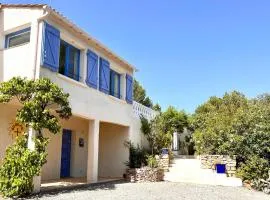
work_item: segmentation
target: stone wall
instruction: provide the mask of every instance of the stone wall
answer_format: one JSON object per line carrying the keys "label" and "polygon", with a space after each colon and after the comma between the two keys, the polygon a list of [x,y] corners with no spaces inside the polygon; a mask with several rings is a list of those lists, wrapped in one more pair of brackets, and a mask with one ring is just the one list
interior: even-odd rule
{"label": "stone wall", "polygon": [[165,154],[161,155],[156,155],[155,157],[158,163],[158,166],[159,168],[164,170],[165,171],[169,171],[169,161],[170,163],[169,159],[169,155],[168,154]]}
{"label": "stone wall", "polygon": [[164,175],[164,170],[157,168],[143,167],[141,168],[127,169],[126,175],[126,179],[131,182],[154,182],[163,181]]}
{"label": "stone wall", "polygon": [[226,172],[227,176],[232,177],[234,177],[236,172],[236,158],[235,156],[231,157],[227,155],[202,155],[200,156],[201,164],[201,168],[206,169],[211,169],[215,170],[215,165],[218,164],[225,164],[226,166]]}

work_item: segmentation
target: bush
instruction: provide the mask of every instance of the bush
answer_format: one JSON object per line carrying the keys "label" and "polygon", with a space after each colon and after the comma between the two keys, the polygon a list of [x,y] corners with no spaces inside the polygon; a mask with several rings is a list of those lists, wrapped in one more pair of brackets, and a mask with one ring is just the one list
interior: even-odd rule
{"label": "bush", "polygon": [[245,181],[246,180],[252,181],[253,180],[264,179],[266,180],[268,178],[269,162],[266,160],[257,156],[251,156],[245,163],[241,163],[240,167],[237,170],[237,176],[241,178]]}
{"label": "bush", "polygon": [[25,135],[16,139],[15,143],[7,148],[6,155],[0,168],[0,192],[3,196],[8,197],[12,197],[16,196],[18,197],[30,194],[33,188],[33,177],[39,175],[41,171],[41,167],[46,163],[46,158],[47,154],[45,152],[45,147],[48,143],[48,139],[40,137],[35,140],[36,147],[34,151],[29,150],[27,147],[27,136]]}
{"label": "bush", "polygon": [[241,93],[235,91],[231,93],[227,93],[222,97],[211,97],[208,101],[197,108],[192,119],[192,127],[195,131],[193,137],[197,154],[212,154],[235,155],[237,160],[237,174],[244,180],[252,181],[261,178],[267,178],[267,172],[270,168],[270,150],[269,146],[270,142],[270,94],[265,94],[253,99],[248,99]]}
{"label": "bush", "polygon": [[147,154],[146,150],[142,148],[138,145],[137,144],[137,148],[131,141],[127,141],[123,144],[129,149],[129,161],[126,162],[126,165],[130,168],[139,168],[147,164],[146,157]]}
{"label": "bush", "polygon": [[158,166],[158,162],[156,158],[154,158],[156,157],[152,155],[148,155],[147,158],[147,165],[152,168],[157,168]]}

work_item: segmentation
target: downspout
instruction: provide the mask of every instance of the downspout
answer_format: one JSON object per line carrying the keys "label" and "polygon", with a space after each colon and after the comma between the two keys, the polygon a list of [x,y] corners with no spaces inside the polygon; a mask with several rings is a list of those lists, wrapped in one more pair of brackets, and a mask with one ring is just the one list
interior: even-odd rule
{"label": "downspout", "polygon": [[45,14],[44,14],[40,17],[37,19],[37,28],[36,39],[35,44],[36,42],[35,47],[34,61],[33,72],[33,80],[36,80],[37,63],[38,45],[39,45],[38,40],[39,42],[39,25],[40,21],[41,21],[47,17],[50,13],[49,8],[48,10],[48,6],[44,6],[43,9],[45,12]]}
{"label": "downspout", "polygon": [[[46,18],[50,13],[48,10],[47,6],[44,6],[43,9],[46,12],[34,22],[37,23],[37,28],[35,42],[35,48],[33,70],[33,77],[32,75],[33,80],[36,80],[37,63],[37,59],[39,40],[39,29],[40,21]],[[37,133],[36,132],[33,128],[30,128],[28,138],[28,148],[31,150],[35,149],[35,143],[33,139],[32,138],[36,137]],[[41,180],[41,175],[37,176],[34,176],[33,179],[33,194],[38,193],[40,192]]]}

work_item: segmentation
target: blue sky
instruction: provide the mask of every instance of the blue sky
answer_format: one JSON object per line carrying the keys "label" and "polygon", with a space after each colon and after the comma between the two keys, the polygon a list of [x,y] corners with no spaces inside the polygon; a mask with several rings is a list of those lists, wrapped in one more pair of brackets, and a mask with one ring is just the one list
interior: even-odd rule
{"label": "blue sky", "polygon": [[148,0],[116,0],[112,1],[96,0],[54,0],[38,1],[10,0],[3,3],[36,3],[41,2],[50,4],[59,11],[126,60],[136,66],[140,71],[136,73],[136,77],[146,89],[149,96],[164,108],[171,105],[192,113],[196,107],[213,95],[221,96],[225,91],[239,90],[249,97],[253,97],[265,92],[270,92],[270,0],[196,0],[170,0],[166,1]]}

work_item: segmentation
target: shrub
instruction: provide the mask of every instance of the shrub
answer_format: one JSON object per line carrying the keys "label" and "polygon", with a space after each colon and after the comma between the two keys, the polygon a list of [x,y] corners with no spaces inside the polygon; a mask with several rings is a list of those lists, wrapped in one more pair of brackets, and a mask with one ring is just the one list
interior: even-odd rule
{"label": "shrub", "polygon": [[123,144],[129,149],[129,161],[126,162],[126,165],[130,168],[139,168],[147,164],[146,158],[146,154],[147,154],[146,150],[142,148],[139,145],[135,146],[131,141],[127,141]]}
{"label": "shrub", "polygon": [[147,165],[152,168],[157,168],[158,166],[158,162],[156,158],[154,158],[156,157],[152,155],[148,155],[147,158]]}
{"label": "shrub", "polygon": [[213,154],[236,155],[237,163],[237,174],[244,180],[252,181],[261,178],[267,178],[267,172],[270,168],[270,150],[269,146],[270,140],[270,94],[265,94],[254,99],[248,99],[241,93],[235,91],[231,93],[227,93],[222,97],[211,97],[208,101],[197,108],[192,119],[192,127],[195,131],[193,135],[193,138],[195,142],[195,149],[198,154]]}
{"label": "shrub", "polygon": [[15,144],[7,149],[6,156],[0,170],[0,191],[5,196],[21,196],[29,193],[32,191],[33,185],[32,180],[34,176],[40,174],[40,170],[42,166],[46,161],[46,155],[45,151],[48,140],[42,137],[42,130],[45,129],[49,130],[52,134],[57,134],[61,130],[60,119],[69,119],[72,114],[68,99],[69,94],[64,93],[63,89],[59,88],[57,85],[46,78],[41,78],[37,80],[28,80],[27,78],[15,77],[8,81],[0,83],[0,103],[8,103],[15,98],[22,106],[17,110],[16,121],[21,123],[28,128],[32,128],[36,131],[37,135],[35,138],[35,150],[32,151],[27,148],[27,136],[19,137]]}
{"label": "shrub", "polygon": [[45,148],[49,140],[41,137],[35,139],[35,143],[36,145],[35,150],[32,151],[27,148],[27,134],[16,139],[15,143],[7,148],[6,155],[3,161],[3,163],[0,169],[0,192],[6,197],[12,197],[16,196],[18,197],[30,194],[33,188],[33,177],[39,175],[41,171],[41,167],[46,163],[46,155]]}
{"label": "shrub", "polygon": [[243,180],[247,180],[252,181],[250,180],[266,179],[268,178],[269,162],[266,160],[257,156],[251,156],[245,163],[241,163],[240,167],[237,170],[237,176],[243,179]]}
{"label": "shrub", "polygon": [[144,135],[149,143],[149,145],[151,149],[151,153],[152,155],[156,154],[160,154],[161,149],[164,148],[169,148],[171,144],[172,140],[172,133],[168,132],[164,132],[164,122],[162,116],[163,115],[157,115],[153,120],[149,121],[145,117],[141,116],[141,130]]}

